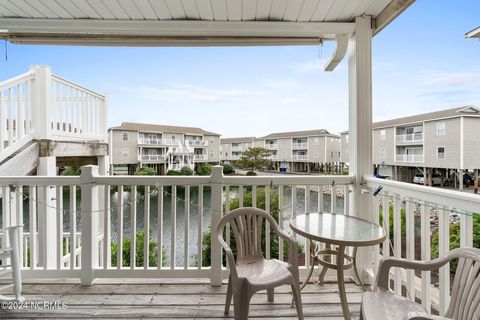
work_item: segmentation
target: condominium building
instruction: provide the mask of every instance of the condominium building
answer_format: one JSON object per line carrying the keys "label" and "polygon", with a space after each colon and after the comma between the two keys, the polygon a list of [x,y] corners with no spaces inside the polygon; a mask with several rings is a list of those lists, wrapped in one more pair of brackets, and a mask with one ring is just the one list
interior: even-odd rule
{"label": "condominium building", "polygon": [[179,170],[185,166],[190,167],[193,171],[198,163],[219,163],[220,159],[220,135],[212,132],[206,131],[200,128],[150,124],[123,122],[120,126],[109,128],[110,140],[112,172],[133,174],[138,166],[155,168],[158,174],[164,174],[169,170]]}
{"label": "condominium building", "polygon": [[220,156],[223,163],[232,164],[234,160],[239,160],[243,151],[247,150],[249,148],[253,147],[255,137],[240,137],[236,138],[222,138],[220,141]]}
{"label": "condominium building", "polygon": [[[475,170],[480,168],[480,144],[478,143],[480,135],[480,110],[472,105],[444,110],[373,123],[373,162],[379,174],[393,177],[397,180],[411,182],[416,173],[428,173],[434,171],[447,179],[459,170]],[[348,132],[343,132],[342,137],[342,151],[348,150]],[[342,154],[342,160],[348,163],[348,154]]]}
{"label": "condominium building", "polygon": [[263,137],[258,138],[254,140],[254,146],[264,147],[270,151],[271,169],[276,171],[295,172],[332,171],[334,166],[340,166],[340,136],[330,133],[324,129],[315,130],[273,133]]}

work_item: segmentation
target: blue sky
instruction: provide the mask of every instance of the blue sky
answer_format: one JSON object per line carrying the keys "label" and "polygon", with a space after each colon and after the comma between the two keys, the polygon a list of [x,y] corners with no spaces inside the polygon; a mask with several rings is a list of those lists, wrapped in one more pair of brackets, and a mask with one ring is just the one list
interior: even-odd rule
{"label": "blue sky", "polygon": [[[322,68],[332,46],[272,47],[196,48],[120,48],[86,47],[24,46],[8,44],[8,62],[4,57],[4,49],[0,47],[0,80],[25,72],[30,64],[46,64],[52,67],[53,73],[97,91],[107,93],[109,100],[109,125],[117,125],[124,121],[130,121],[177,125],[196,126],[220,133],[225,137],[250,135],[259,136],[272,132],[324,128],[332,132],[344,131],[348,126],[348,101],[347,70],[345,61],[332,73],[323,72]],[[419,0],[373,39],[373,93],[374,121],[463,105],[480,105],[480,44],[478,40],[464,38],[464,34],[480,24],[480,1]]]}

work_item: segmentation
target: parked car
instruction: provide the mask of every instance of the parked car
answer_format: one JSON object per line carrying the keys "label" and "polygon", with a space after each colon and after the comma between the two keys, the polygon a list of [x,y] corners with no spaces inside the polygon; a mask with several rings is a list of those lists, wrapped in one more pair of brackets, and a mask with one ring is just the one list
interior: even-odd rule
{"label": "parked car", "polygon": [[466,173],[463,176],[463,182],[464,186],[469,187],[469,186],[474,184],[474,176],[470,175],[472,174]]}
{"label": "parked car", "polygon": [[[439,174],[432,174],[432,185],[437,186],[442,186],[440,185],[447,186],[450,184],[450,180],[448,178],[444,178]],[[425,180],[424,175],[420,173],[416,174],[413,180],[413,183],[417,184],[421,184],[423,185]]]}

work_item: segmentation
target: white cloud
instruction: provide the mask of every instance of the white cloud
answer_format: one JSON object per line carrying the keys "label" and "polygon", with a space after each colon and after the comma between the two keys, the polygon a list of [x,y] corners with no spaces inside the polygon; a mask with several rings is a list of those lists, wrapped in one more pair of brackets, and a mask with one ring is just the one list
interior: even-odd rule
{"label": "white cloud", "polygon": [[432,86],[436,86],[440,85],[445,86],[461,86],[480,85],[480,72],[428,72],[420,75],[421,84]]}

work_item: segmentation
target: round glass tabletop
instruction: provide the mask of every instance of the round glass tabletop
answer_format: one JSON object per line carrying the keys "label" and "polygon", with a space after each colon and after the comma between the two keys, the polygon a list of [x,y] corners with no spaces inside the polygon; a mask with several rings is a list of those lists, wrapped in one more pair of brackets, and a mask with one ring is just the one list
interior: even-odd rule
{"label": "round glass tabletop", "polygon": [[367,246],[381,243],[385,239],[386,235],[385,230],[380,226],[376,224],[360,218],[339,214],[325,213],[307,213],[293,217],[290,221],[290,226],[293,231],[309,239],[326,243],[350,246]]}

